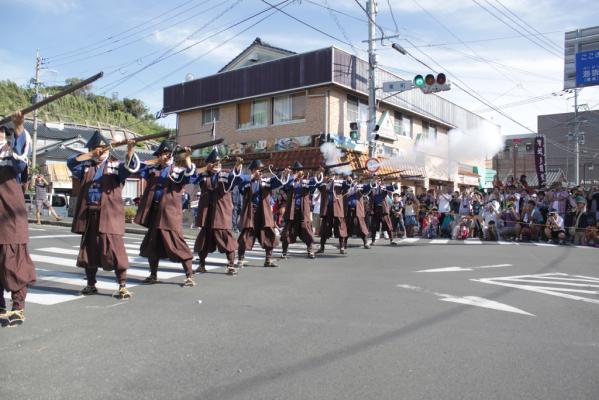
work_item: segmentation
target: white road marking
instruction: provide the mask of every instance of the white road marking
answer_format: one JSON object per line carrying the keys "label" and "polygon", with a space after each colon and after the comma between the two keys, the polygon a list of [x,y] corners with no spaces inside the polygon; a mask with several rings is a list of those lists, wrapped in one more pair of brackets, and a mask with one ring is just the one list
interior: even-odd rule
{"label": "white road marking", "polygon": [[[38,289],[34,288],[29,288],[26,299],[26,303],[31,303],[43,305],[54,305],[68,301],[75,300],[85,297],[77,294],[65,294],[53,293],[43,290]],[[7,294],[5,293],[3,298],[10,299],[10,293]]]}
{"label": "white road marking", "polygon": [[[76,260],[67,258],[47,256],[43,255],[35,254],[30,254],[31,258],[35,263],[50,264],[68,267],[76,268]],[[129,267],[127,270],[127,276],[147,277],[149,274],[149,268],[143,268],[145,269],[139,268]],[[159,279],[169,279],[183,275],[183,272],[177,273],[159,270],[158,275]]]}
{"label": "white road marking", "polygon": [[515,307],[506,304],[476,296],[466,296],[462,297],[441,293],[434,292],[417,286],[401,284],[398,284],[397,287],[415,291],[423,293],[432,294],[438,297],[440,301],[452,302],[462,304],[509,312],[531,316],[535,316],[535,315]]}
{"label": "white road marking", "polygon": [[422,239],[420,238],[405,238],[401,240],[397,243],[413,243],[418,241]]}
{"label": "white road marking", "polygon": [[64,234],[60,235],[50,235],[32,236],[28,237],[31,239],[39,239],[56,238],[60,238],[75,237],[80,238],[81,236],[82,235],[68,234]]}
{"label": "white road marking", "polygon": [[525,311],[509,305],[495,301],[482,298],[481,297],[473,296],[456,297],[447,295],[448,296],[440,299],[441,301],[452,302],[462,304],[469,305],[486,308],[503,311],[511,312],[525,315],[534,316],[534,314],[529,313]]}
{"label": "white road marking", "polygon": [[41,228],[37,228],[29,227],[29,230],[32,231],[46,231],[46,229]]}
{"label": "white road marking", "polygon": [[509,267],[513,264],[498,264],[496,265],[491,265],[472,267],[460,267],[456,266],[436,268],[421,270],[415,272],[453,272],[472,271],[477,269],[498,268],[505,267]]}
{"label": "white road marking", "polygon": [[482,245],[482,241],[478,239],[469,239],[467,240],[463,240],[464,244],[473,245]]}
{"label": "white road marking", "polygon": [[[575,300],[596,304],[599,304],[599,300],[562,292],[569,292],[579,294],[588,294],[599,295],[599,290],[592,290],[578,289],[562,286],[570,286],[575,285],[579,287],[596,288],[599,281],[597,278],[577,275],[571,275],[563,273],[550,273],[546,274],[526,275],[476,279],[470,279],[472,281],[520,289]],[[542,284],[543,286],[527,284],[521,284],[518,282],[535,283]],[[586,282],[586,284],[574,284],[573,281],[582,282]]]}
{"label": "white road marking", "polygon": [[434,239],[429,242],[431,244],[447,244],[449,241],[449,239]]}

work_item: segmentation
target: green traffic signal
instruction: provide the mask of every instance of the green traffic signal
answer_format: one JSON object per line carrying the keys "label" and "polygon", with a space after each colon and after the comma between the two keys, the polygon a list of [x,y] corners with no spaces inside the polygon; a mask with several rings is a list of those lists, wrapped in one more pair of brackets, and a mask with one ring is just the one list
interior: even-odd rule
{"label": "green traffic signal", "polygon": [[425,81],[422,75],[418,75],[414,77],[414,83],[417,87],[421,87],[424,85]]}

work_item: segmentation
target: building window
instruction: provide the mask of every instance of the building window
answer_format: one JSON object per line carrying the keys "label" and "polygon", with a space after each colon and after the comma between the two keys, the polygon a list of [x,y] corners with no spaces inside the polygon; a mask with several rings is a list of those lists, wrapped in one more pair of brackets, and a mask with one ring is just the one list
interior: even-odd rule
{"label": "building window", "polygon": [[412,122],[410,118],[395,110],[394,115],[394,130],[395,134],[400,136],[411,137],[412,127]]}
{"label": "building window", "polygon": [[216,120],[217,122],[219,119],[219,108],[215,107],[216,108],[208,108],[203,110],[202,119],[202,125],[211,124]]}
{"label": "building window", "polygon": [[347,99],[347,120],[350,122],[357,122],[359,118],[359,103],[358,98],[357,98],[353,96],[348,96]]}
{"label": "building window", "polygon": [[306,112],[306,97],[304,92],[283,96],[273,98],[273,124],[282,123],[298,120],[304,120]]}
{"label": "building window", "polygon": [[357,122],[368,123],[368,104],[366,100],[359,99],[355,96],[347,95],[347,120],[350,122]]}
{"label": "building window", "polygon": [[401,123],[402,125],[402,135],[408,137],[412,138],[412,118],[405,115],[402,115]]}
{"label": "building window", "polygon": [[268,104],[267,100],[255,100],[250,102],[239,103],[237,108],[238,120],[238,129],[262,127],[267,126]]}
{"label": "building window", "polygon": [[433,124],[430,123],[426,121],[422,121],[423,136],[430,139],[436,139],[437,137],[437,127]]}

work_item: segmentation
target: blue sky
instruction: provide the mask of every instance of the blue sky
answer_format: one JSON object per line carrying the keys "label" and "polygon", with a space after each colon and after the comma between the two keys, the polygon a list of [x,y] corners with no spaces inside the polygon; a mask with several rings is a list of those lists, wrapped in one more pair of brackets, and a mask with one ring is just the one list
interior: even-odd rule
{"label": "blue sky", "polygon": [[[25,83],[33,76],[36,48],[46,60],[41,80],[50,85],[64,82],[67,77],[87,77],[102,69],[106,76],[94,86],[94,92],[110,96],[141,98],[153,112],[162,108],[162,87],[183,81],[188,72],[197,78],[215,73],[257,37],[275,46],[301,52],[334,45],[366,59],[367,18],[355,0],[303,0],[289,1],[284,11],[334,37],[329,37],[272,9],[244,22],[243,20],[270,7],[263,0],[180,0],[168,2],[155,0],[0,0],[4,14],[4,40],[0,44],[0,78]],[[572,95],[560,92],[563,88],[563,43],[565,31],[599,25],[599,0],[378,0],[377,22],[387,35],[399,34],[396,41],[421,60],[466,85],[521,124],[536,131],[536,115],[573,111]],[[442,96],[499,124],[505,134],[524,133],[527,129],[492,110],[455,87]],[[377,43],[380,66],[408,79],[430,71],[412,59],[395,52],[387,40],[384,47]],[[599,109],[599,87],[583,89],[579,100],[595,109]],[[172,127],[174,118],[168,118],[162,122]],[[266,0],[273,5],[283,0]]]}

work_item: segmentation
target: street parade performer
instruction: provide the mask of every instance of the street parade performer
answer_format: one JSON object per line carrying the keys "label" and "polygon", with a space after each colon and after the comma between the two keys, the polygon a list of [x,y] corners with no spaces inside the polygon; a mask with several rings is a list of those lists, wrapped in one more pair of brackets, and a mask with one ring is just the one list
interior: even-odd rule
{"label": "street parade performer", "polygon": [[359,236],[363,241],[363,247],[368,250],[370,247],[367,240],[369,231],[365,219],[366,216],[364,204],[364,196],[370,194],[371,186],[368,184],[360,184],[354,179],[358,178],[354,172],[346,178],[346,187],[347,187],[345,195],[346,205],[346,219],[348,234],[348,236],[355,235]]}
{"label": "street parade performer", "polygon": [[144,280],[144,284],[153,284],[158,282],[157,277],[158,268],[160,259],[169,259],[181,262],[186,276],[182,286],[187,287],[194,286],[192,261],[193,255],[184,238],[182,229],[183,223],[182,194],[184,186],[190,183],[190,178],[195,172],[196,168],[191,159],[191,152],[190,148],[185,148],[185,167],[177,166],[173,159],[173,146],[170,141],[164,140],[153,154],[157,157],[157,163],[150,165],[141,164],[140,173],[141,177],[146,180],[147,185],[141,198],[135,219],[135,223],[144,226],[148,229],[140,247],[140,256],[148,258],[150,269],[150,275]]}
{"label": "street parade performer", "polygon": [[[11,116],[15,129],[4,126],[0,127],[0,198],[2,223],[0,225],[0,322],[2,326],[14,326],[21,325],[25,319],[24,310],[26,297],[28,289],[36,280],[35,268],[29,254],[27,244],[29,240],[27,214],[23,192],[21,188],[21,176],[27,165],[27,154],[23,139],[24,135],[28,135],[24,127],[24,116],[18,111]],[[4,291],[11,292],[12,307],[11,311],[7,311]],[[8,142],[12,137],[12,145]]]}
{"label": "street parade performer", "polygon": [[320,219],[321,217],[320,230],[320,247],[317,253],[324,253],[326,241],[334,234],[339,240],[339,250],[342,255],[346,253],[348,233],[345,217],[345,208],[344,193],[346,190],[346,181],[335,179],[335,175],[332,170],[326,168],[325,172],[328,176],[326,181],[317,186],[321,194]]}
{"label": "street parade performer", "polygon": [[[241,175],[243,180],[240,185],[243,201],[239,224],[241,231],[238,240],[238,266],[243,267],[247,262],[244,257],[246,250],[252,250],[256,238],[265,251],[266,255],[264,267],[277,267],[278,265],[272,260],[273,250],[276,245],[275,223],[271,203],[272,199],[271,195],[273,191],[285,183],[279,177],[275,175],[269,178],[262,178],[262,169],[265,167],[261,160],[253,160],[249,167],[250,175]],[[284,173],[289,173],[289,170],[285,170]]]}
{"label": "street parade performer", "polygon": [[238,157],[232,171],[228,172],[222,171],[221,156],[215,147],[205,160],[206,166],[206,171],[192,178],[192,183],[199,185],[201,193],[198,203],[196,225],[201,229],[195,241],[194,252],[199,253],[200,264],[196,271],[200,273],[206,272],[205,268],[207,255],[217,250],[221,253],[225,253],[227,258],[227,275],[237,275],[235,264],[235,252],[237,244],[232,232],[232,224],[233,204],[230,192],[238,182],[242,163],[242,159]]}
{"label": "street parade performer", "polygon": [[313,177],[309,179],[305,178],[302,164],[297,160],[291,168],[294,173],[294,177],[287,182],[283,187],[287,195],[287,202],[284,219],[285,223],[284,227],[281,233],[282,251],[282,259],[287,258],[288,248],[290,243],[295,243],[297,236],[306,244],[308,257],[313,259],[315,256],[312,246],[314,241],[312,228],[311,215],[311,211],[312,195],[316,188],[322,181],[322,173],[323,169],[319,169],[319,179]]}
{"label": "street parade performer", "polygon": [[81,185],[71,229],[73,233],[82,234],[81,246],[77,260],[77,266],[86,269],[87,285],[80,293],[84,295],[97,294],[96,275],[99,268],[108,271],[114,271],[119,286],[118,299],[127,299],[132,296],[126,287],[126,275],[129,263],[124,243],[124,206],[122,198],[122,189],[128,176],[138,171],[140,167],[139,157],[134,153],[135,141],[127,140],[127,162],[120,162],[110,152],[110,147],[107,139],[103,137],[99,131],[95,132],[85,146],[91,152],[72,156],[66,162],[74,177],[80,180]]}
{"label": "street parade performer", "polygon": [[370,193],[370,204],[369,204],[371,216],[371,245],[375,244],[376,234],[379,230],[382,224],[383,229],[387,232],[390,241],[390,245],[394,245],[398,244],[393,239],[393,232],[392,225],[389,214],[389,205],[386,200],[386,196],[396,190],[395,184],[383,185],[380,176],[375,176],[374,183]]}

